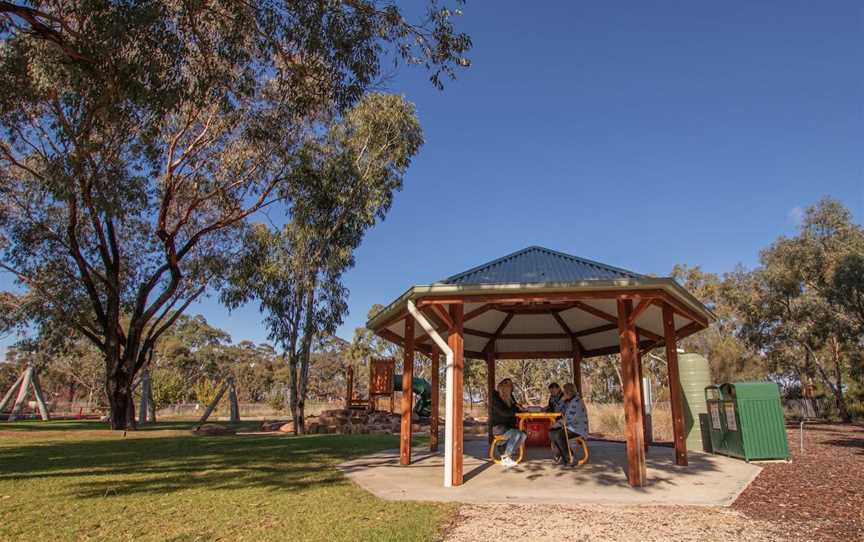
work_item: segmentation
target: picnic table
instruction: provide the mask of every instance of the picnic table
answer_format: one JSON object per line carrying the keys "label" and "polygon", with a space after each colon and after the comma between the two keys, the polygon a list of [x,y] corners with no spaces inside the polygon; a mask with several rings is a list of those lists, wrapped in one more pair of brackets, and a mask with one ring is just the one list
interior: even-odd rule
{"label": "picnic table", "polygon": [[556,412],[521,412],[516,414],[519,430],[524,432],[528,435],[525,444],[526,446],[545,447],[549,447],[551,444],[549,433],[549,428],[561,414]]}

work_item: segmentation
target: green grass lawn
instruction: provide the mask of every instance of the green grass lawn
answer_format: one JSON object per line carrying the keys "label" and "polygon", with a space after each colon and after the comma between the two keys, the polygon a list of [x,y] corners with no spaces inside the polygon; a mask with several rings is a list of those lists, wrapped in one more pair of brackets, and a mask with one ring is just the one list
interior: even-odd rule
{"label": "green grass lawn", "polygon": [[[452,505],[382,501],[344,479],[333,466],[351,457],[398,446],[397,437],[365,435],[350,436],[322,435],[303,437],[252,435],[197,437],[189,434],[190,423],[160,423],[123,436],[96,422],[0,422],[0,540],[431,540],[452,515]],[[242,426],[254,430],[255,423]]]}

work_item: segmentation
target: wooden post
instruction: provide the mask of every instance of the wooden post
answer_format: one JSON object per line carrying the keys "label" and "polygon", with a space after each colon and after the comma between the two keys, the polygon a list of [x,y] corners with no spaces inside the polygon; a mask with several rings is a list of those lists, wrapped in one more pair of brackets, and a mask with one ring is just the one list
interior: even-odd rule
{"label": "wooden post", "polygon": [[34,370],[32,366],[28,366],[25,372],[15,401],[11,412],[8,418],[8,421],[15,421],[22,411],[28,390],[31,387]]}
{"label": "wooden post", "polygon": [[574,341],[573,350],[572,369],[573,382],[581,398],[583,396],[581,366],[582,364],[582,351]]}
{"label": "wooden post", "polygon": [[148,417],[150,410],[149,406],[150,394],[150,379],[149,370],[145,369],[142,374],[141,381],[141,395],[139,409],[139,423],[144,423],[148,421]]}
{"label": "wooden post", "polygon": [[401,404],[400,449],[400,465],[409,465],[411,461],[411,435],[413,396],[412,382],[413,378],[414,348],[414,335],[415,329],[413,316],[409,315],[405,320],[405,330]]}
{"label": "wooden post", "polygon": [[487,424],[488,440],[491,445],[493,438],[492,411],[491,401],[496,387],[495,362],[495,357],[494,348],[490,347],[486,353],[487,385],[487,412],[488,420]]}
{"label": "wooden post", "polygon": [[148,403],[150,410],[150,422],[156,422],[156,407],[155,402],[153,398],[153,392],[152,381],[148,387]]}
{"label": "wooden post", "polygon": [[229,390],[229,400],[230,422],[239,422],[240,420],[238,399],[237,397],[235,380],[233,376],[228,378]]}
{"label": "wooden post", "polygon": [[350,409],[352,403],[353,393],[353,381],[354,375],[353,366],[348,366],[346,373],[347,387],[345,409]]}
{"label": "wooden post", "polygon": [[683,398],[683,392],[681,386],[677,354],[677,340],[673,308],[665,302],[662,307],[667,365],[670,393],[670,398],[673,426],[673,433],[677,465],[686,466],[688,462],[686,441],[684,431]]}
{"label": "wooden post", "polygon": [[32,384],[34,393],[34,397],[40,412],[40,415],[43,421],[49,421],[50,417],[48,408],[44,398],[40,382],[38,376],[38,372],[34,369],[32,380]]}
{"label": "wooden post", "polygon": [[12,386],[8,390],[0,402],[0,413],[4,410],[9,402],[19,389],[19,387],[24,378],[26,371],[20,374]]}
{"label": "wooden post", "polygon": [[649,423],[647,414],[645,410],[645,402],[649,396],[646,392],[644,386],[645,382],[643,372],[642,355],[637,346],[636,351],[636,356],[640,394],[641,416],[644,444],[644,448],[647,453],[651,439],[651,433],[649,429]]}
{"label": "wooden post", "polygon": [[430,357],[431,363],[431,407],[430,430],[430,451],[438,451],[439,418],[439,362],[440,358],[439,351],[433,347]]}
{"label": "wooden post", "polygon": [[460,303],[450,304],[450,314],[453,324],[448,337],[448,344],[453,353],[453,388],[452,392],[453,400],[453,433],[452,452],[453,456],[452,469],[452,486],[460,486],[463,482],[463,401],[464,339],[464,306]]}
{"label": "wooden post", "polygon": [[227,379],[222,385],[213,400],[207,408],[199,421],[199,425],[205,423],[211,414],[218,404],[222,397],[228,386]]}
{"label": "wooden post", "polygon": [[641,386],[638,380],[638,363],[637,358],[638,344],[635,326],[629,319],[633,309],[632,301],[619,298],[617,302],[618,321],[620,352],[622,367],[622,377],[624,388],[625,429],[627,460],[627,475],[629,484],[634,487],[643,487],[646,482],[646,472],[644,440],[641,412],[642,408],[641,391]]}
{"label": "wooden post", "polygon": [[[389,404],[389,409],[391,413],[395,413],[395,388],[391,387],[390,397]],[[395,359],[393,359],[391,364],[391,368],[390,372],[391,376],[391,382],[395,377]],[[412,328],[413,326],[413,319],[412,321]],[[410,317],[407,319],[411,319]],[[413,371],[413,365],[412,368]]]}

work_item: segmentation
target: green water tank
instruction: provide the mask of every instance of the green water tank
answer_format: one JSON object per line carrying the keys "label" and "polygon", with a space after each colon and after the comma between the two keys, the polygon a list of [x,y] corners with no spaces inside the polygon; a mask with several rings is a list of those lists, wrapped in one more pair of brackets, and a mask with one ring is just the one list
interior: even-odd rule
{"label": "green water tank", "polygon": [[691,353],[685,353],[678,356],[679,373],[684,398],[684,415],[687,450],[704,451],[702,431],[700,427],[700,414],[707,415],[707,409],[705,397],[705,387],[711,385],[711,378],[708,360],[699,354]]}

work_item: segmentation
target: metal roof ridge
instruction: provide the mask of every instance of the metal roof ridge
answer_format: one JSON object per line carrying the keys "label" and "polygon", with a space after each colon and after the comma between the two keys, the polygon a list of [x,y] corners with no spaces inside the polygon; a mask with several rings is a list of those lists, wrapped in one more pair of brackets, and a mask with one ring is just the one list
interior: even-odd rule
{"label": "metal roof ridge", "polygon": [[531,251],[537,251],[560,257],[571,261],[571,263],[577,263],[623,274],[635,278],[645,277],[645,275],[621,268],[600,262],[558,251],[537,245],[532,245],[527,247],[481,264],[459,273],[449,276],[432,284],[446,284],[465,276],[479,271],[483,269],[490,268],[522,255]]}
{"label": "metal roof ridge", "polygon": [[590,265],[606,268],[637,277],[645,277],[645,275],[629,270],[593,260],[582,257],[569,254],[544,247],[535,246],[530,247],[531,248],[541,249],[559,256],[580,261],[581,262]]}
{"label": "metal roof ridge", "polygon": [[432,284],[444,284],[459,277],[470,274],[484,268],[490,267],[534,249],[539,249],[543,247],[533,245],[528,247],[521,249],[500,257],[455,274],[438,281]]}

